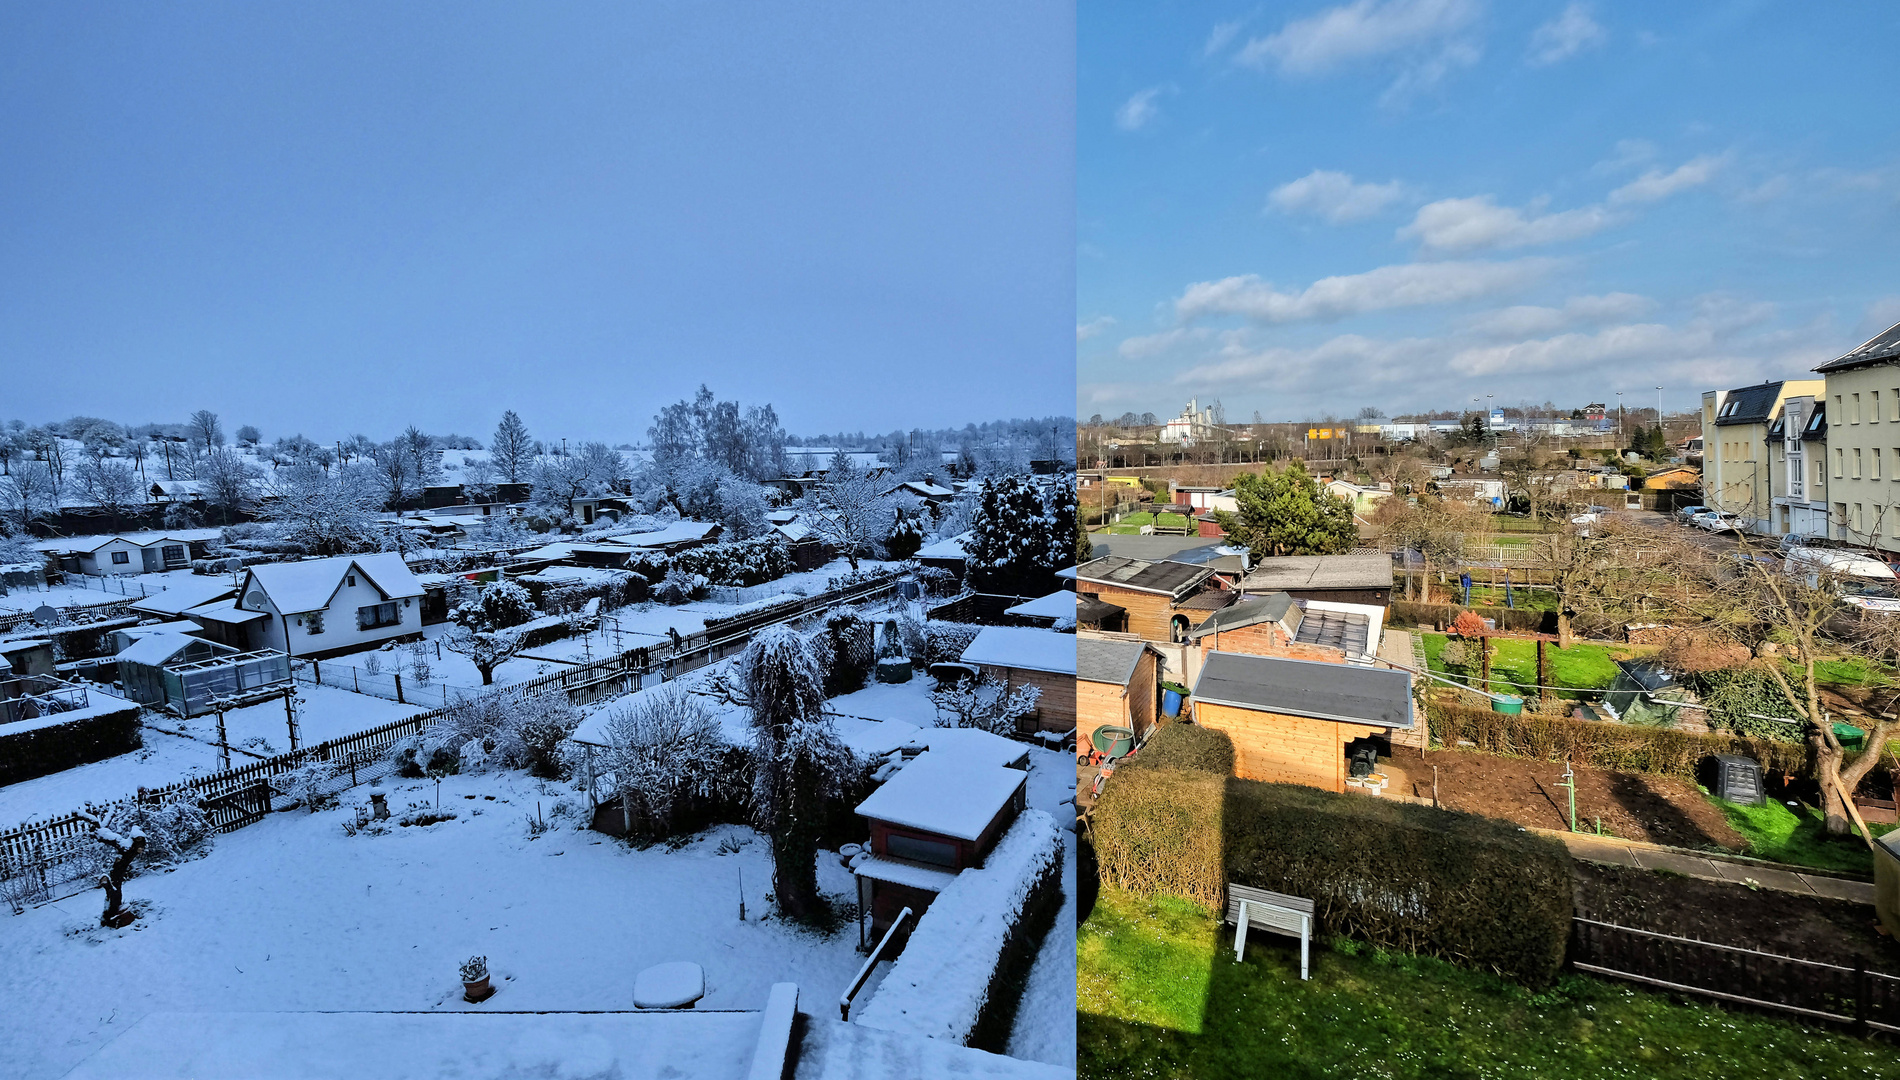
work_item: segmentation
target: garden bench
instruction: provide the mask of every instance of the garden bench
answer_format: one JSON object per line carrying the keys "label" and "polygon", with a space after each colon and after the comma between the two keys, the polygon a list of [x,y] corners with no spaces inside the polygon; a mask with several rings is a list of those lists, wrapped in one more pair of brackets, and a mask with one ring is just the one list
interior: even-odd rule
{"label": "garden bench", "polygon": [[1314,904],[1311,900],[1231,883],[1227,887],[1226,915],[1223,923],[1236,924],[1235,947],[1237,962],[1243,960],[1246,935],[1249,928],[1259,928],[1299,938],[1300,944],[1300,976],[1303,981],[1308,978]]}

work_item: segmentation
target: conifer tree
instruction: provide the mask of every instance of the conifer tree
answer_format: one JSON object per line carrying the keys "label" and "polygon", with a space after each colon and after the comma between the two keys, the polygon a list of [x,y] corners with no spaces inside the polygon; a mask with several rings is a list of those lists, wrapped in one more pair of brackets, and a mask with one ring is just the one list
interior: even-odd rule
{"label": "conifer tree", "polygon": [[1253,557],[1340,554],[1356,546],[1358,535],[1351,504],[1324,491],[1297,461],[1283,471],[1241,475],[1234,484],[1239,513],[1216,511],[1216,518],[1233,542],[1250,547]]}

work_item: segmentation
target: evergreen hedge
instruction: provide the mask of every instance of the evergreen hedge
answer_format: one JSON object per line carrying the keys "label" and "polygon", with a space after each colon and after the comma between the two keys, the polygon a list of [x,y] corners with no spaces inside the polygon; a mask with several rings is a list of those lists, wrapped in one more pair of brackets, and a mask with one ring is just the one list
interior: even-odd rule
{"label": "evergreen hedge", "polygon": [[1485,618],[1494,619],[1500,630],[1557,634],[1557,614],[1553,612],[1505,608],[1472,608],[1451,604],[1440,604],[1395,600],[1389,605],[1388,620],[1390,624],[1411,624],[1447,627],[1463,612],[1473,611]]}
{"label": "evergreen hedge", "polygon": [[1427,706],[1431,741],[1447,749],[1465,749],[1558,762],[1566,761],[1609,770],[1652,773],[1695,781],[1697,765],[1714,754],[1736,754],[1757,760],[1765,769],[1803,777],[1812,776],[1811,752],[1807,744],[1757,739],[1725,733],[1697,733],[1528,713],[1513,715],[1435,700]]}
{"label": "evergreen hedge", "polygon": [[1549,984],[1562,964],[1572,916],[1572,875],[1568,853],[1561,845],[1501,821],[1408,803],[1231,777],[1232,748],[1225,735],[1183,724],[1168,726],[1116,772],[1090,817],[1102,881],[1144,895],[1167,892],[1218,911],[1229,881],[1315,900],[1317,934],[1357,938],[1381,947],[1435,956],[1539,986]]}
{"label": "evergreen hedge", "polygon": [[139,749],[142,741],[138,707],[129,705],[125,709],[75,720],[32,727],[19,726],[9,733],[0,734],[0,786],[51,774]]}

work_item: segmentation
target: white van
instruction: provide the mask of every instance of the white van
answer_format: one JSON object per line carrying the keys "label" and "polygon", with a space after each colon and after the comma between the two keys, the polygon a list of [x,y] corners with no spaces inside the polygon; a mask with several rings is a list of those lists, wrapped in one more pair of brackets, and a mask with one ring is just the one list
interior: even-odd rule
{"label": "white van", "polygon": [[1889,564],[1877,558],[1854,551],[1811,546],[1793,546],[1784,553],[1784,569],[1793,576],[1806,576],[1810,586],[1817,586],[1822,575],[1828,575],[1842,591],[1844,602],[1864,610],[1900,614],[1900,578]]}

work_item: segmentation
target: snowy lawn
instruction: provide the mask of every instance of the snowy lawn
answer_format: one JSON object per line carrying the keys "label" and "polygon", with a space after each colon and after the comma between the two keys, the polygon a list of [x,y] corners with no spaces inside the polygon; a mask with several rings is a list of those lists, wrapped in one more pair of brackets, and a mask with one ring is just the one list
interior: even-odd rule
{"label": "snowy lawn", "polygon": [[58,608],[93,605],[156,594],[181,580],[207,580],[189,570],[174,571],[113,577],[92,577],[76,574],[66,575],[64,584],[31,588],[14,588],[0,598],[0,612],[32,611],[45,604]]}
{"label": "snowy lawn", "polygon": [[[86,803],[108,801],[134,795],[140,787],[156,787],[219,770],[215,715],[187,719],[146,713],[141,750],[0,788],[0,828],[75,810]],[[302,746],[380,726],[423,711],[421,706],[407,706],[338,689],[299,684]],[[231,744],[262,757],[288,750],[288,734],[282,701],[272,701],[227,713],[226,720]],[[257,758],[234,752],[233,765],[241,765]]]}
{"label": "snowy lawn", "polygon": [[[584,1010],[630,1008],[634,977],[653,964],[688,959],[704,967],[707,991],[701,1009],[757,1009],[775,981],[793,981],[817,1010],[843,990],[860,963],[854,924],[829,937],[766,916],[771,862],[766,844],[749,829],[723,825],[676,849],[635,850],[594,833],[560,829],[529,840],[526,816],[552,807],[564,790],[513,774],[448,778],[441,786],[441,808],[456,819],[349,838],[340,827],[376,788],[347,791],[344,807],[312,815],[296,809],[219,839],[208,857],[128,883],[128,902],[145,906],[141,920],[121,932],[96,927],[102,895],[96,890],[0,922],[0,1075],[51,1080],[149,1012],[316,1010]],[[470,954],[485,954],[499,992],[479,1007],[463,1003],[456,965]],[[434,800],[434,783],[406,782],[386,787],[395,817]],[[820,887],[842,899],[855,895],[850,873],[831,855],[820,857]],[[1073,982],[1062,1026],[1073,1043]],[[742,875],[747,918],[738,918]]]}
{"label": "snowy lawn", "polygon": [[1051,813],[1063,828],[1063,903],[1034,963],[1021,1000],[1008,1047],[1011,1056],[1074,1068],[1076,1060],[1075,999],[1076,989],[1077,872],[1074,836],[1068,827],[1074,820],[1073,800],[1075,779],[1071,754],[1039,747],[1030,750],[1030,776],[1027,795],[1029,805]]}

